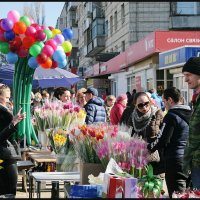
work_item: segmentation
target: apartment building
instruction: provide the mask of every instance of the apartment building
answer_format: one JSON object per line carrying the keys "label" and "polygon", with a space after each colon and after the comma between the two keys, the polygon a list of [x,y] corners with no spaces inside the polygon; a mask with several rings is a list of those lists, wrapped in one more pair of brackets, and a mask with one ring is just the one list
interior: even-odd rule
{"label": "apartment building", "polygon": [[[76,3],[76,21],[78,24],[78,48],[77,57],[80,63],[77,65],[79,74],[83,73],[86,79],[86,86],[93,86],[98,88],[101,93],[111,93],[116,95],[130,91],[138,85],[141,90],[146,90],[152,87],[159,89],[173,84],[173,74],[169,73],[169,70],[160,70],[159,65],[159,52],[154,52],[155,54],[146,58],[141,58],[133,63],[127,63],[127,53],[130,58],[137,52],[137,48],[132,51],[131,46],[149,36],[152,32],[174,30],[178,31],[183,30],[197,30],[200,28],[199,21],[199,2],[69,2],[65,5],[72,5]],[[150,41],[144,40],[144,48],[139,51],[145,51],[153,45]],[[141,84],[144,80],[137,77],[135,73],[139,71],[142,71],[140,76],[145,77],[145,82]],[[162,44],[162,38],[158,41]]]}

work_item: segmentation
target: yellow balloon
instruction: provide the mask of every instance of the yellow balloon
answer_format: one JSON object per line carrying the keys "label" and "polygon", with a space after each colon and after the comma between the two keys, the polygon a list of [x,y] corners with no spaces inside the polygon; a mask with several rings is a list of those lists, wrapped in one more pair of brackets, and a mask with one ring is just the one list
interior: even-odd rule
{"label": "yellow balloon", "polygon": [[62,34],[61,33],[60,29],[53,29],[52,32],[52,37],[53,37],[58,34]]}
{"label": "yellow balloon", "polygon": [[65,41],[62,43],[62,47],[63,47],[65,53],[71,52],[72,48],[72,46],[71,42],[67,41]]}

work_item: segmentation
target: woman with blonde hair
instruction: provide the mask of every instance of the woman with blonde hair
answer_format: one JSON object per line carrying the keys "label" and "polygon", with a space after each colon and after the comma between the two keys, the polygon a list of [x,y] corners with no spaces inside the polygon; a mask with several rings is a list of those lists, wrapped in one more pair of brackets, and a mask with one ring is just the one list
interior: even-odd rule
{"label": "woman with blonde hair", "polygon": [[7,85],[1,84],[0,85],[0,160],[3,160],[2,167],[4,168],[0,170],[0,195],[11,194],[13,195],[13,198],[16,194],[18,176],[17,165],[17,159],[20,159],[21,156],[19,144],[13,137],[13,135],[17,130],[17,124],[26,117],[26,113],[21,113],[21,108],[15,116],[14,116],[7,106],[8,105],[11,93],[10,89]]}
{"label": "woman with blonde hair", "polygon": [[84,92],[88,91],[85,89],[87,88],[82,88],[78,90],[76,94],[76,102],[79,106],[84,107],[84,106],[87,102],[86,101]]}
{"label": "woman with blonde hair", "polygon": [[116,97],[113,95],[108,95],[105,100],[105,105],[104,105],[106,113],[106,122],[110,123],[110,113],[113,106],[116,100]]}

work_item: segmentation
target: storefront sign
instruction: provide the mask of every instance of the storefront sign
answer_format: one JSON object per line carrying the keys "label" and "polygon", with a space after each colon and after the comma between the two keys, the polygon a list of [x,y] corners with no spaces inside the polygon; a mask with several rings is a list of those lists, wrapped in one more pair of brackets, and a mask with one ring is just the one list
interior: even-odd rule
{"label": "storefront sign", "polygon": [[107,66],[106,65],[102,65],[101,67],[100,65],[100,73],[102,73],[107,71]]}
{"label": "storefront sign", "polygon": [[168,51],[164,52],[159,54],[159,68],[161,69],[165,68],[169,68],[181,66],[191,57],[194,56],[199,56],[200,52],[200,46],[193,47],[191,46],[185,46],[183,47],[178,48]]}
{"label": "storefront sign", "polygon": [[84,76],[87,77],[89,77],[93,75],[93,67],[88,67],[88,69],[84,72]]}
{"label": "storefront sign", "polygon": [[99,75],[100,70],[99,65],[99,63],[98,63],[94,65],[93,68],[93,75]]}
{"label": "storefront sign", "polygon": [[[129,47],[126,51],[127,63],[127,67],[155,53],[157,53],[165,51],[179,47],[187,45],[200,45],[200,31],[157,31],[148,35],[143,39],[136,43],[135,43]],[[172,56],[174,58],[168,58],[174,60],[176,58]]]}

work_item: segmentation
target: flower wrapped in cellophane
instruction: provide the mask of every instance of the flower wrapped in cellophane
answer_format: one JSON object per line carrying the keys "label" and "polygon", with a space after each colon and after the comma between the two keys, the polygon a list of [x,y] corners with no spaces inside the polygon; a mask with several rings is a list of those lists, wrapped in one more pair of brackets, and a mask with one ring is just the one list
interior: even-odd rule
{"label": "flower wrapped in cellophane", "polygon": [[101,162],[94,149],[94,147],[93,149],[95,143],[103,139],[104,135],[104,131],[100,124],[96,125],[84,125],[76,127],[74,127],[71,131],[71,135],[75,151],[82,162],[87,163],[101,163]]}
{"label": "flower wrapped in cellophane", "polygon": [[[2,164],[3,162],[3,160],[0,160],[0,164]],[[0,165],[0,170],[4,168]]]}
{"label": "flower wrapped in cellophane", "polygon": [[56,154],[66,154],[70,151],[73,150],[73,146],[69,136],[68,131],[62,128],[52,128],[47,130],[47,135],[49,139],[51,146],[53,150]]}
{"label": "flower wrapped in cellophane", "polygon": [[104,130],[105,134],[103,139],[95,143],[94,147],[99,158],[104,166],[105,167],[106,167],[111,157],[112,158],[113,158],[123,171],[133,175],[133,176],[138,178],[142,176],[142,171],[144,171],[144,168],[147,164],[147,158],[148,152],[147,147],[147,143],[139,137],[135,135],[132,138],[130,135],[130,130],[126,129],[125,131],[123,127],[110,126],[108,127],[104,126]]}
{"label": "flower wrapped in cellophane", "polygon": [[37,131],[38,130],[44,131],[47,129],[59,127],[63,127],[67,130],[69,130],[75,126],[84,124],[86,115],[86,113],[84,109],[76,105],[74,105],[70,102],[71,103],[63,103],[60,101],[53,99],[55,100],[50,101],[46,101],[42,106],[35,107],[34,112],[35,122]]}

